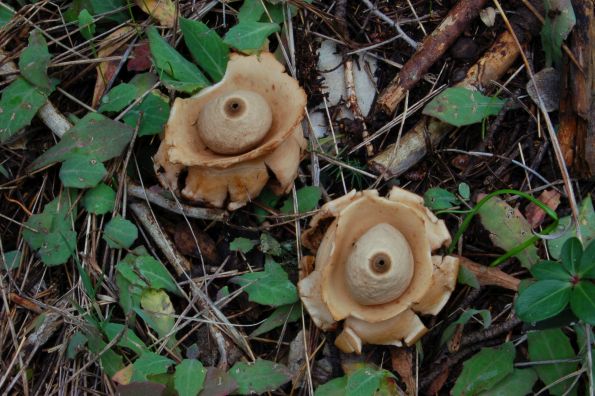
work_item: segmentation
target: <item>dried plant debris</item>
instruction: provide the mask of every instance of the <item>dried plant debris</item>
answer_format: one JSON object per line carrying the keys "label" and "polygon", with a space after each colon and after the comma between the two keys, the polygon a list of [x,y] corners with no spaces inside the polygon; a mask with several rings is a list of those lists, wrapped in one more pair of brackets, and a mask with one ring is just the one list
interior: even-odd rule
{"label": "dried plant debris", "polygon": [[595,7],[590,0],[495,2],[468,0],[453,2],[236,0],[231,2],[178,0],[78,0],[66,2],[0,1],[0,340],[0,393],[10,395],[106,394],[205,395],[256,394],[290,395],[515,394],[594,395],[593,360],[595,222],[591,195],[594,127]]}

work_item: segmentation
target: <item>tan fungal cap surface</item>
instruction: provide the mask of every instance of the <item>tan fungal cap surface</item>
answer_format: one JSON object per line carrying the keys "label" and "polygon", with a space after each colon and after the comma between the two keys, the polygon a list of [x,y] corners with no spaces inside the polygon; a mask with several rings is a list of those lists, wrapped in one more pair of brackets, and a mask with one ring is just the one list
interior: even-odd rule
{"label": "tan fungal cap surface", "polygon": [[224,78],[217,84],[205,89],[189,99],[177,98],[173,105],[160,148],[154,160],[157,174],[161,183],[187,200],[235,210],[258,196],[265,185],[269,184],[275,193],[283,194],[289,191],[297,174],[298,166],[306,145],[301,126],[307,96],[297,81],[284,72],[284,67],[268,52],[257,55],[247,56],[232,54]]}
{"label": "tan fungal cap surface", "polygon": [[402,233],[388,223],[381,223],[367,230],[356,242],[347,259],[346,268],[344,275],[349,290],[355,301],[363,305],[370,305],[387,303],[401,295],[407,288],[413,276],[413,256],[406,240]]}
{"label": "tan fungal cap surface", "polygon": [[[362,345],[368,343],[388,345],[412,344],[427,331],[416,312],[436,315],[446,303],[455,285],[458,272],[458,259],[450,256],[433,255],[433,251],[450,243],[450,235],[444,223],[423,206],[423,198],[395,187],[388,198],[381,198],[375,190],[350,193],[324,205],[305,231],[302,238],[303,244],[316,255],[314,269],[310,274],[303,274],[298,286],[303,303],[317,325],[324,330],[335,328],[338,321],[344,320],[342,331],[336,340],[336,345],[345,352],[361,352]],[[303,262],[311,261],[306,257]]]}
{"label": "tan fungal cap surface", "polygon": [[201,110],[196,124],[197,130],[208,149],[220,154],[242,154],[256,147],[268,133],[272,123],[272,117],[271,108],[263,97],[255,92],[243,90],[237,90],[216,98],[207,103]]}

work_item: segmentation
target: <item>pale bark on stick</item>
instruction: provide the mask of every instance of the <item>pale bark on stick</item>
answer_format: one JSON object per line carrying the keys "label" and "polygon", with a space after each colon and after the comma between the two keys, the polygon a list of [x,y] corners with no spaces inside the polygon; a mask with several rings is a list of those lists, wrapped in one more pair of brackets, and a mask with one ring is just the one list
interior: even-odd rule
{"label": "pale bark on stick", "polygon": [[128,195],[142,200],[146,200],[151,203],[175,213],[187,216],[191,218],[221,221],[225,221],[228,217],[228,212],[223,210],[217,209],[196,207],[187,205],[170,200],[158,193],[145,188],[129,180],[127,183],[127,189]]}
{"label": "pale bark on stick", "polygon": [[475,275],[480,285],[485,286],[497,286],[518,292],[518,287],[520,283],[520,280],[508,274],[497,268],[490,267],[476,263],[462,256],[458,256],[461,267],[462,266],[471,272]]}
{"label": "pale bark on stick", "polygon": [[73,126],[68,119],[48,100],[42,107],[38,110],[37,115],[41,120],[58,138],[62,138],[65,133]]}
{"label": "pale bark on stick", "polygon": [[[37,115],[41,120],[57,137],[61,138],[64,134],[72,125],[62,113],[48,100],[38,111]],[[2,63],[6,57],[4,51],[0,49],[0,72],[5,73],[16,73],[6,78],[6,81],[12,81],[17,77],[18,69],[16,63],[12,60]]]}
{"label": "pale bark on stick", "polygon": [[393,113],[400,102],[404,99],[407,92],[416,85],[419,80],[425,75],[428,70],[448,49],[460,35],[472,20],[477,16],[487,0],[461,0],[453,7],[438,27],[429,35],[425,39],[414,55],[406,62],[398,74],[384,90],[378,99],[377,104],[381,110],[387,113]]}
{"label": "pale bark on stick", "polygon": [[[424,117],[406,134],[401,138],[399,147],[395,148],[394,144],[389,146],[382,152],[372,159],[370,166],[386,178],[398,176],[408,170],[426,155],[429,143],[434,145],[456,128],[431,117]],[[492,81],[496,81],[513,65],[520,53],[513,36],[509,31],[505,31],[498,36],[494,43],[484,54],[468,71],[465,79],[459,82],[456,86],[480,91],[490,85]],[[529,11],[520,9],[516,15],[517,19],[514,25],[516,34],[521,43],[527,43],[533,34],[537,33],[538,21]]]}
{"label": "pale bark on stick", "polygon": [[[362,140],[365,141],[368,139],[369,135],[368,129],[363,115],[359,106],[355,85],[353,67],[353,60],[350,58],[346,60],[344,68],[346,87],[348,97],[347,102],[347,106],[352,112],[355,119],[360,122],[362,129]],[[366,143],[366,153],[368,157],[374,156],[373,147],[371,143]]]}

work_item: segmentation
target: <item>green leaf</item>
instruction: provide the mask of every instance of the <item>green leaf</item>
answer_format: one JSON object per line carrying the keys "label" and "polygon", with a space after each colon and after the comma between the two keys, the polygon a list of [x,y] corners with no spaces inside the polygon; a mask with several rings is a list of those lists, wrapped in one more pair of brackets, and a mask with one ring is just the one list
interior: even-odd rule
{"label": "green leaf", "polygon": [[145,136],[158,134],[162,132],[170,114],[169,99],[157,90],[154,90],[145,97],[140,104],[132,108],[123,118],[124,123],[136,129],[139,117],[143,116],[139,125],[138,136]]}
{"label": "green leaf", "polygon": [[176,366],[174,377],[175,388],[179,395],[180,396],[196,396],[203,387],[206,375],[206,371],[201,362],[195,359],[185,359]]}
{"label": "green leaf", "polygon": [[74,220],[76,216],[76,211],[73,205],[76,197],[74,190],[64,190],[61,195],[45,205],[42,213],[32,215],[26,222],[27,227],[23,231],[23,236],[32,249],[38,249],[42,246],[45,235],[51,232],[68,231],[72,229],[71,224]]}
{"label": "green leaf", "polygon": [[[124,312],[127,315],[132,311],[140,307],[140,297],[142,293],[143,287],[133,283],[128,280],[120,271],[121,268],[117,268],[118,270],[116,277],[116,284],[118,288],[119,295],[119,299],[118,301]],[[120,267],[121,263],[117,265]]]}
{"label": "green leaf", "polygon": [[202,392],[199,394],[202,396],[225,396],[230,394],[237,389],[237,384],[230,374],[219,368],[215,367],[208,367],[207,373]]}
{"label": "green leaf", "polygon": [[244,1],[238,12],[237,16],[240,23],[245,22],[254,22],[259,20],[264,13],[263,1],[259,0],[244,0]]}
{"label": "green leaf", "polygon": [[347,384],[345,390],[345,396],[373,396],[381,384],[381,380],[386,374],[381,370],[374,370],[369,367],[364,367],[356,371],[348,376]]}
{"label": "green leaf", "polygon": [[164,289],[178,295],[182,295],[173,277],[172,276],[162,263],[151,256],[147,255],[137,257],[134,263],[137,273],[141,275],[149,284],[153,289]]}
{"label": "green leaf", "polygon": [[1,164],[0,165],[0,175],[4,176],[5,178],[9,178],[10,176],[10,175],[7,169]]}
{"label": "green leaf", "polygon": [[464,200],[466,200],[470,199],[470,188],[468,184],[463,182],[459,184],[458,189],[459,193]]}
{"label": "green leaf", "polygon": [[595,284],[594,284],[587,280],[582,280],[575,285],[570,296],[570,305],[572,310],[580,319],[589,324],[595,325]]}
{"label": "green leaf", "polygon": [[538,280],[558,280],[568,282],[571,280],[572,276],[565,268],[561,263],[553,261],[542,261],[534,265],[530,270],[531,274]]}
{"label": "green leaf", "polygon": [[168,337],[168,345],[172,348],[176,343],[176,339],[175,334],[170,334],[174,328],[175,324],[175,311],[168,295],[165,291],[154,289],[147,289],[142,292],[140,303],[143,311],[136,311],[150,327],[162,338]]}
{"label": "green leaf", "polygon": [[249,301],[264,305],[268,305],[276,307],[282,305],[291,304],[298,301],[297,289],[294,284],[289,281],[287,274],[280,265],[268,257],[265,263],[265,268],[263,272],[256,272],[244,274],[240,276],[232,278],[231,282],[244,286],[244,290],[249,295]]}
{"label": "green leaf", "polygon": [[229,58],[229,49],[222,39],[214,30],[210,29],[203,22],[180,18],[179,21],[185,43],[189,50],[194,60],[210,77],[213,81],[217,82],[221,80],[225,72]]}
{"label": "green leaf", "polygon": [[[110,342],[116,337],[121,336],[117,343],[118,346],[127,348],[139,355],[141,355],[149,350],[141,339],[136,335],[132,329],[128,328],[121,324],[109,322],[104,322],[100,326]],[[119,335],[123,333],[123,335]]]}
{"label": "green leaf", "polygon": [[23,236],[25,240],[32,249],[40,249],[44,243],[45,239],[49,233],[53,232],[54,228],[54,220],[56,217],[54,213],[46,212],[45,207],[43,213],[32,215],[25,224],[27,227],[23,231]]}
{"label": "green leaf", "polygon": [[116,193],[113,189],[104,183],[101,183],[86,192],[82,199],[82,205],[88,212],[93,214],[102,215],[112,211],[115,203]]}
{"label": "green leaf", "polygon": [[38,250],[38,254],[45,265],[51,266],[66,263],[76,248],[76,239],[77,235],[72,229],[72,223],[76,215],[75,211],[70,212],[75,199],[74,192],[70,190],[65,190],[59,197],[45,205],[42,213],[32,215],[25,223],[27,227],[23,231],[23,237],[32,249]]}
{"label": "green leaf", "polygon": [[74,157],[83,155],[97,160],[103,162],[120,155],[124,150],[132,138],[133,130],[124,124],[117,122],[96,113],[89,113],[84,117],[73,127],[67,131],[60,141],[35,160],[29,167],[29,171],[33,171],[57,162],[61,162]]}
{"label": "green leaf", "polygon": [[119,23],[125,22],[129,17],[128,10],[115,12],[115,10],[124,8],[123,7],[128,4],[123,0],[74,0],[68,9],[64,14],[64,18],[69,22],[76,21],[78,16],[83,9],[87,9],[92,15],[101,15],[101,16],[97,23],[104,23],[108,21]]}
{"label": "green leaf", "polygon": [[318,386],[313,396],[341,396],[345,395],[347,384],[348,378],[347,376],[343,376],[334,379],[322,385]]}
{"label": "green leaf", "polygon": [[283,252],[280,243],[268,233],[262,233],[260,239],[260,249],[263,253],[278,257],[282,255]]}
{"label": "green leaf", "polygon": [[14,250],[12,251],[4,252],[3,256],[0,254],[0,263],[2,268],[6,270],[10,270],[18,268],[21,262],[22,256],[21,252],[18,250]]}
{"label": "green leaf", "polygon": [[[279,203],[280,197],[274,194],[269,188],[265,188],[261,193],[258,198],[258,202],[264,206],[273,209]],[[254,208],[254,214],[259,222],[260,224],[266,220],[266,216],[270,214],[268,211],[258,206]]]}
{"label": "green leaf", "polygon": [[578,269],[583,251],[582,245],[579,239],[575,237],[572,237],[567,240],[562,247],[561,254],[561,258],[562,264],[570,274],[578,274]]}
{"label": "green leaf", "polygon": [[583,253],[580,264],[579,269],[579,277],[584,278],[595,279],[595,242],[591,240],[591,243],[587,247]]}
{"label": "green leaf", "polygon": [[301,318],[301,308],[296,304],[290,304],[286,305],[283,305],[275,309],[271,315],[262,322],[250,335],[252,337],[256,337],[266,333],[276,328],[284,325],[287,323],[295,322]]}
{"label": "green leaf", "polygon": [[567,305],[569,301],[571,292],[572,285],[569,281],[551,280],[542,280],[534,283],[520,292],[518,297],[515,302],[515,310],[517,317],[528,323],[532,323],[552,317],[561,312]]}
{"label": "green leaf", "polygon": [[169,367],[174,364],[174,361],[168,358],[152,352],[144,352],[133,364],[133,373],[131,381],[149,381],[148,375],[152,375],[166,373]]}
{"label": "green leaf", "polygon": [[458,276],[458,283],[470,286],[476,289],[479,289],[480,287],[479,281],[474,273],[469,270],[465,267],[464,266],[460,266]]}
{"label": "green leaf", "polygon": [[126,21],[130,16],[128,10],[117,12],[112,12],[118,9],[124,8],[127,4],[127,0],[90,0],[90,7],[93,11],[93,15],[109,14],[102,17],[107,20],[112,21],[118,23],[122,23]]}
{"label": "green leaf", "polygon": [[387,370],[381,369],[374,365],[360,362],[354,363],[347,363],[343,365],[346,376],[330,381],[328,386],[319,387],[315,395],[342,395],[363,396],[367,395],[382,396],[389,396],[403,393],[397,386],[394,375]]}
{"label": "green leaf", "polygon": [[86,156],[74,156],[63,162],[59,174],[60,179],[65,187],[79,188],[80,189],[95,187],[104,177],[108,173],[102,162]]}
{"label": "green leaf", "polygon": [[248,51],[260,49],[269,35],[280,30],[280,25],[273,23],[265,23],[250,21],[240,22],[229,30],[224,37],[224,42],[231,47],[241,51]]}
{"label": "green leaf", "polygon": [[87,336],[88,340],[88,346],[91,351],[96,355],[103,352],[99,359],[102,370],[110,377],[123,368],[124,366],[122,357],[111,349],[104,351],[108,344],[104,342],[99,335],[94,335],[88,332]]}
{"label": "green leaf", "polygon": [[[122,83],[114,87],[105,95],[101,99],[101,104],[98,111],[103,112],[118,112],[123,110],[134,100],[153,88],[158,78],[152,73],[142,73],[134,76],[129,83]],[[130,126],[136,127],[136,123]]]}
{"label": "green leaf", "polygon": [[447,209],[451,208],[457,205],[459,201],[455,195],[448,191],[438,187],[428,189],[424,195],[424,202],[427,207],[433,210],[440,210]]}
{"label": "green leaf", "polygon": [[53,266],[63,264],[70,258],[75,249],[77,233],[73,231],[60,231],[47,234],[43,244],[38,251],[40,258],[46,266]]}
{"label": "green leaf", "polygon": [[128,83],[122,83],[112,88],[106,95],[101,98],[101,104],[97,111],[101,112],[114,112],[121,111],[137,97],[137,91],[133,85]]}
{"label": "green leaf", "polygon": [[537,380],[537,373],[532,369],[515,369],[511,374],[491,388],[478,394],[478,396],[508,396],[512,395],[519,396],[524,396],[530,394],[534,385]]}
{"label": "green leaf", "polygon": [[546,17],[541,32],[541,39],[546,58],[546,66],[556,65],[560,65],[562,60],[562,54],[561,47],[564,41],[576,23],[576,18],[570,0],[544,0],[545,15]]}
{"label": "green leaf", "polygon": [[82,9],[78,16],[78,24],[80,31],[81,35],[87,40],[91,40],[95,33],[95,24],[92,16],[87,9]]}
{"label": "green leaf", "polygon": [[4,27],[11,20],[15,13],[13,9],[7,5],[3,3],[0,3],[0,29]]}
{"label": "green leaf", "polygon": [[52,90],[52,86],[50,80],[47,74],[47,70],[51,57],[49,53],[47,43],[39,30],[35,29],[29,34],[29,43],[26,49],[21,54],[19,61],[19,68],[22,76],[32,84],[40,88],[46,93]]}
{"label": "green leaf", "polygon": [[[495,245],[505,250],[509,250],[514,248],[528,239],[532,236],[532,230],[531,226],[525,218],[519,212],[509,205],[503,200],[497,197],[493,197],[482,206],[478,212],[480,216],[481,223],[490,233],[490,237]],[[530,268],[540,260],[535,245],[530,245],[515,256],[525,268]]]}
{"label": "green leaf", "polygon": [[453,87],[447,89],[430,101],[423,110],[423,114],[432,116],[457,127],[474,124],[480,122],[485,118],[489,116],[498,114],[506,101],[497,98],[485,96],[479,92],[470,90],[462,87]]}
{"label": "green leaf", "polygon": [[247,395],[255,393],[260,394],[268,391],[272,391],[291,380],[291,374],[285,365],[262,359],[258,359],[253,363],[237,362],[229,371],[230,376],[237,382],[238,386],[237,393],[241,395]]}
{"label": "green leaf", "polygon": [[232,251],[239,251],[245,254],[249,252],[256,246],[258,242],[253,240],[248,239],[243,237],[239,237],[237,238],[236,238],[230,243],[229,248]]}
{"label": "green leaf", "polygon": [[88,341],[86,336],[82,332],[78,331],[71,336],[68,343],[66,355],[68,359],[74,359],[79,351]]}
{"label": "green leaf", "polygon": [[[568,338],[564,334],[561,329],[547,329],[528,333],[528,348],[529,358],[531,362],[540,362],[575,358],[576,356]],[[547,386],[567,375],[577,370],[577,363],[564,363],[556,362],[549,364],[538,364],[534,366],[541,380]],[[574,378],[570,378],[556,385],[548,389],[551,395],[561,395],[566,393],[574,381]],[[576,388],[570,394],[576,395]]]}
{"label": "green leaf", "polygon": [[[595,239],[595,212],[594,210],[591,196],[589,194],[582,202],[580,206],[578,220],[584,245],[587,246]],[[560,233],[566,230],[560,237],[552,240],[548,240],[548,246],[550,254],[553,258],[558,259],[560,258],[562,247],[569,238],[576,236],[576,230],[573,224],[571,227],[571,216],[567,216],[559,220],[558,228],[552,232],[555,233]]]}
{"label": "green leaf", "polygon": [[515,350],[514,346],[510,341],[497,348],[482,348],[482,350],[464,362],[463,370],[456,382],[451,392],[453,396],[473,395],[485,390],[489,390],[513,372],[513,363],[515,355]]}
{"label": "green leaf", "polygon": [[105,227],[103,238],[107,243],[109,247],[116,249],[117,248],[129,248],[138,237],[138,229],[133,223],[119,216],[114,216]]}
{"label": "green leaf", "polygon": [[23,78],[17,78],[3,90],[0,102],[0,143],[5,142],[22,128],[29,125],[34,116],[47,100],[46,94]]}
{"label": "green leaf", "polygon": [[192,93],[209,85],[208,81],[201,72],[194,64],[187,60],[165,41],[159,34],[154,26],[150,26],[147,30],[147,34],[154,65],[158,71],[163,83],[183,92]]}
{"label": "green leaf", "polygon": [[[319,187],[311,186],[307,186],[300,189],[296,192],[299,213],[309,212],[315,209],[321,197],[321,191]],[[280,211],[285,214],[294,214],[293,200],[292,196],[286,199],[281,208]]]}

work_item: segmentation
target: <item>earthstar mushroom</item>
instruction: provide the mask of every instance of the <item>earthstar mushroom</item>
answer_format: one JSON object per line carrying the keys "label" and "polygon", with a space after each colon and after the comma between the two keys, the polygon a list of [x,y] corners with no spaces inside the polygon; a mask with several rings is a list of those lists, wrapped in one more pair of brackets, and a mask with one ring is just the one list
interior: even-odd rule
{"label": "earthstar mushroom", "polygon": [[417,314],[436,314],[443,308],[456,284],[459,263],[456,257],[433,254],[437,249],[450,243],[451,237],[443,221],[438,219],[423,203],[423,198],[400,188],[394,187],[387,198],[379,197],[377,190],[354,191],[324,205],[312,219],[302,238],[302,244],[317,256],[306,256],[302,262],[301,280],[298,284],[301,299],[316,325],[324,330],[334,329],[339,321],[344,320],[342,331],[334,342],[344,352],[360,353],[365,343],[401,346],[403,342],[408,345],[415,343],[427,330]]}
{"label": "earthstar mushroom", "polygon": [[231,55],[225,75],[220,82],[187,99],[177,98],[174,102],[161,144],[154,159],[156,172],[161,184],[190,201],[201,202],[217,207],[227,206],[229,210],[237,209],[258,196],[267,183],[275,193],[280,195],[289,191],[296,176],[299,163],[306,144],[301,127],[307,96],[296,80],[284,73],[284,67],[269,53],[265,52],[254,56]]}

